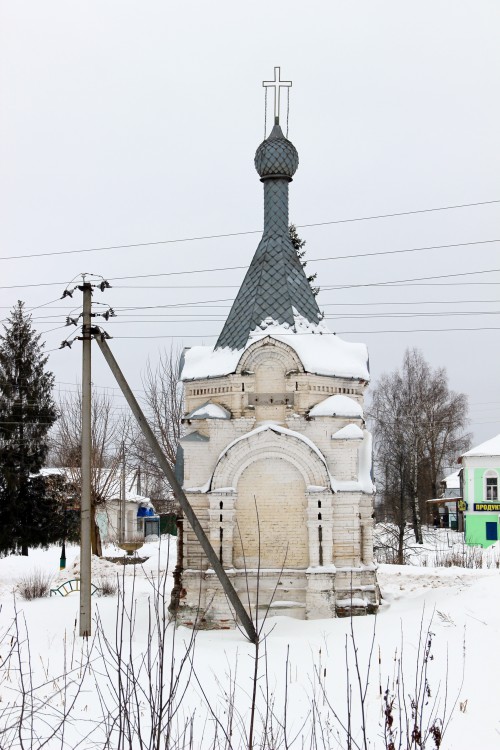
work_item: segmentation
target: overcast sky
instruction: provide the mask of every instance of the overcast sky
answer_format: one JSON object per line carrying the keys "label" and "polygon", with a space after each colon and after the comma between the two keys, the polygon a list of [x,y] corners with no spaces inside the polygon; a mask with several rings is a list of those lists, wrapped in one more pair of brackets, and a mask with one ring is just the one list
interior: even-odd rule
{"label": "overcast sky", "polygon": [[[252,162],[264,131],[264,79],[273,78],[273,67],[280,64],[283,79],[292,79],[288,135],[299,151],[300,165],[290,189],[292,222],[301,225],[500,200],[500,5],[497,0],[393,2],[277,1],[242,3],[232,1],[88,0],[0,0],[0,163],[0,256],[6,257],[261,230],[263,191]],[[471,426],[476,444],[500,432],[500,297],[500,240],[500,218],[500,202],[481,206],[302,228],[311,269],[318,272],[319,302],[332,330],[368,344],[373,380],[400,365],[406,346],[418,346],[433,367],[446,366],[452,389],[469,394]],[[82,300],[57,301],[68,282],[83,271],[103,275],[114,287],[94,299],[118,308],[190,303],[191,307],[124,310],[104,327],[115,337],[111,345],[131,385],[139,389],[147,357],[154,362],[163,347],[214,343],[243,276],[244,269],[120,280],[115,278],[248,265],[260,238],[257,233],[238,236],[75,254],[0,261],[0,317],[20,298],[31,308],[53,301],[32,314],[51,351],[71,330],[54,330]],[[62,394],[80,381],[80,344],[50,353],[50,364]],[[95,385],[102,387],[115,385],[96,348],[93,355]],[[355,254],[455,244],[447,248],[356,258]],[[387,286],[358,286],[431,276],[444,278]],[[114,391],[117,409],[124,400]]]}

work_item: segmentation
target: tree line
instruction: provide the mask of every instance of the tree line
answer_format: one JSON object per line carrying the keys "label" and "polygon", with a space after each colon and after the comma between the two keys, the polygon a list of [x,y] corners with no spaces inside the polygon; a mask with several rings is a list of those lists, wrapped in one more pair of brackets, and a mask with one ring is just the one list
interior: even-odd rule
{"label": "tree line", "polygon": [[[16,551],[26,555],[30,546],[46,545],[59,540],[78,540],[81,485],[81,393],[77,390],[54,402],[55,377],[47,368],[48,357],[23,303],[19,301],[7,321],[0,339],[0,555]],[[432,369],[418,349],[407,349],[401,368],[382,376],[372,389],[367,414],[374,437],[374,462],[376,473],[378,518],[391,521],[398,530],[398,561],[402,562],[406,524],[411,523],[417,543],[422,543],[422,524],[426,519],[426,500],[437,496],[445,468],[453,466],[470,444],[470,435],[466,432],[468,404],[466,395],[450,391],[446,370],[442,368]],[[92,549],[95,554],[102,553],[96,515],[109,499],[117,498],[117,478],[125,454],[128,467],[141,473],[141,493],[171,509],[173,501],[168,485],[141,433],[125,409],[117,409],[110,394],[94,390],[92,396],[91,500],[93,512]],[[143,377],[143,404],[150,423],[170,463],[174,468],[179,440],[182,435],[183,399],[178,378],[180,351],[163,351],[155,368],[148,362]],[[290,237],[301,261],[305,266],[303,244],[292,224]],[[61,471],[48,474],[43,470],[47,463]]]}
{"label": "tree line", "polygon": [[[14,553],[27,555],[30,547],[45,546],[55,542],[79,540],[79,513],[81,492],[81,393],[78,388],[56,401],[54,397],[55,377],[47,368],[48,357],[23,303],[19,301],[4,325],[4,333],[0,335],[0,555]],[[164,476],[157,466],[146,442],[125,410],[117,409],[110,394],[93,389],[91,427],[92,438],[91,457],[92,552],[101,555],[100,536],[96,518],[99,509],[105,509],[107,501],[118,498],[120,472],[124,455],[129,469],[128,475],[141,472],[141,494],[150,497],[167,509],[171,508],[172,497]],[[182,396],[177,377],[179,354],[172,351],[163,353],[155,369],[148,363],[144,377],[145,406],[150,422],[170,462],[174,466],[177,445],[182,429]]]}
{"label": "tree line", "polygon": [[393,522],[398,528],[398,560],[402,564],[405,526],[409,521],[412,525],[416,542],[422,544],[422,524],[427,518],[426,500],[439,497],[440,489],[439,484],[446,468],[454,466],[460,455],[468,449],[471,435],[466,430],[468,419],[468,401],[466,395],[450,391],[446,370],[442,368],[432,369],[418,349],[407,349],[400,369],[382,376],[372,391],[368,414],[374,434],[374,452],[378,497],[378,516]]}

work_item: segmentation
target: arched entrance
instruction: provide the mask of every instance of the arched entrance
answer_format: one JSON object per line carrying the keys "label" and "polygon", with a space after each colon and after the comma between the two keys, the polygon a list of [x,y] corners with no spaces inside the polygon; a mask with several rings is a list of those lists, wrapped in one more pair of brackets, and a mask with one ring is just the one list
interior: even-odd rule
{"label": "arched entrance", "polygon": [[307,568],[309,564],[309,542],[308,538],[306,486],[302,475],[298,468],[284,458],[260,458],[251,463],[241,474],[237,485],[236,516],[233,561],[236,568],[246,567],[250,569],[261,568]]}

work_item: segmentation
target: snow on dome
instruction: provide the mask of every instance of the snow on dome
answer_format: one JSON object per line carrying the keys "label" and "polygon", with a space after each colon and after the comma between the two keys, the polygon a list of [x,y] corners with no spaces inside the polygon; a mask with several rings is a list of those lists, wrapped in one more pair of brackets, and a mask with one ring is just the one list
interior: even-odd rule
{"label": "snow on dome", "polygon": [[231,413],[223,407],[217,404],[209,402],[207,402],[189,413],[185,418],[189,420],[196,419],[231,419]]}
{"label": "snow on dome", "polygon": [[361,405],[352,398],[344,395],[339,394],[328,397],[311,408],[309,412],[309,416],[314,417],[324,416],[351,417],[363,417],[363,410]]}
{"label": "snow on dome", "polygon": [[332,439],[337,440],[348,439],[346,440],[363,439],[363,432],[359,426],[351,423],[342,428],[332,435]]}
{"label": "snow on dome", "polygon": [[255,342],[269,336],[291,347],[296,353],[301,361],[306,372],[313,374],[369,380],[367,345],[360,343],[346,342],[328,330],[324,323],[314,324],[307,322],[301,316],[295,315],[295,333],[289,325],[266,319],[251,333],[244,348],[237,350],[232,350],[228,347],[216,349],[206,346],[195,346],[185,350],[181,366],[181,380],[186,381],[224,376],[235,372],[242,355]]}
{"label": "snow on dome", "polygon": [[496,456],[500,455],[500,434],[496,436],[463,454],[463,457],[470,456]]}

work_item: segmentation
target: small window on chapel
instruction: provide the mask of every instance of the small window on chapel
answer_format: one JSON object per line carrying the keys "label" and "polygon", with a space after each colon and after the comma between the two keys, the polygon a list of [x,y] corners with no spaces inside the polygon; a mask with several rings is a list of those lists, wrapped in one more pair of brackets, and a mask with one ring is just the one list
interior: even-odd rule
{"label": "small window on chapel", "polygon": [[498,476],[486,476],[486,495],[485,500],[488,502],[493,502],[498,500]]}

